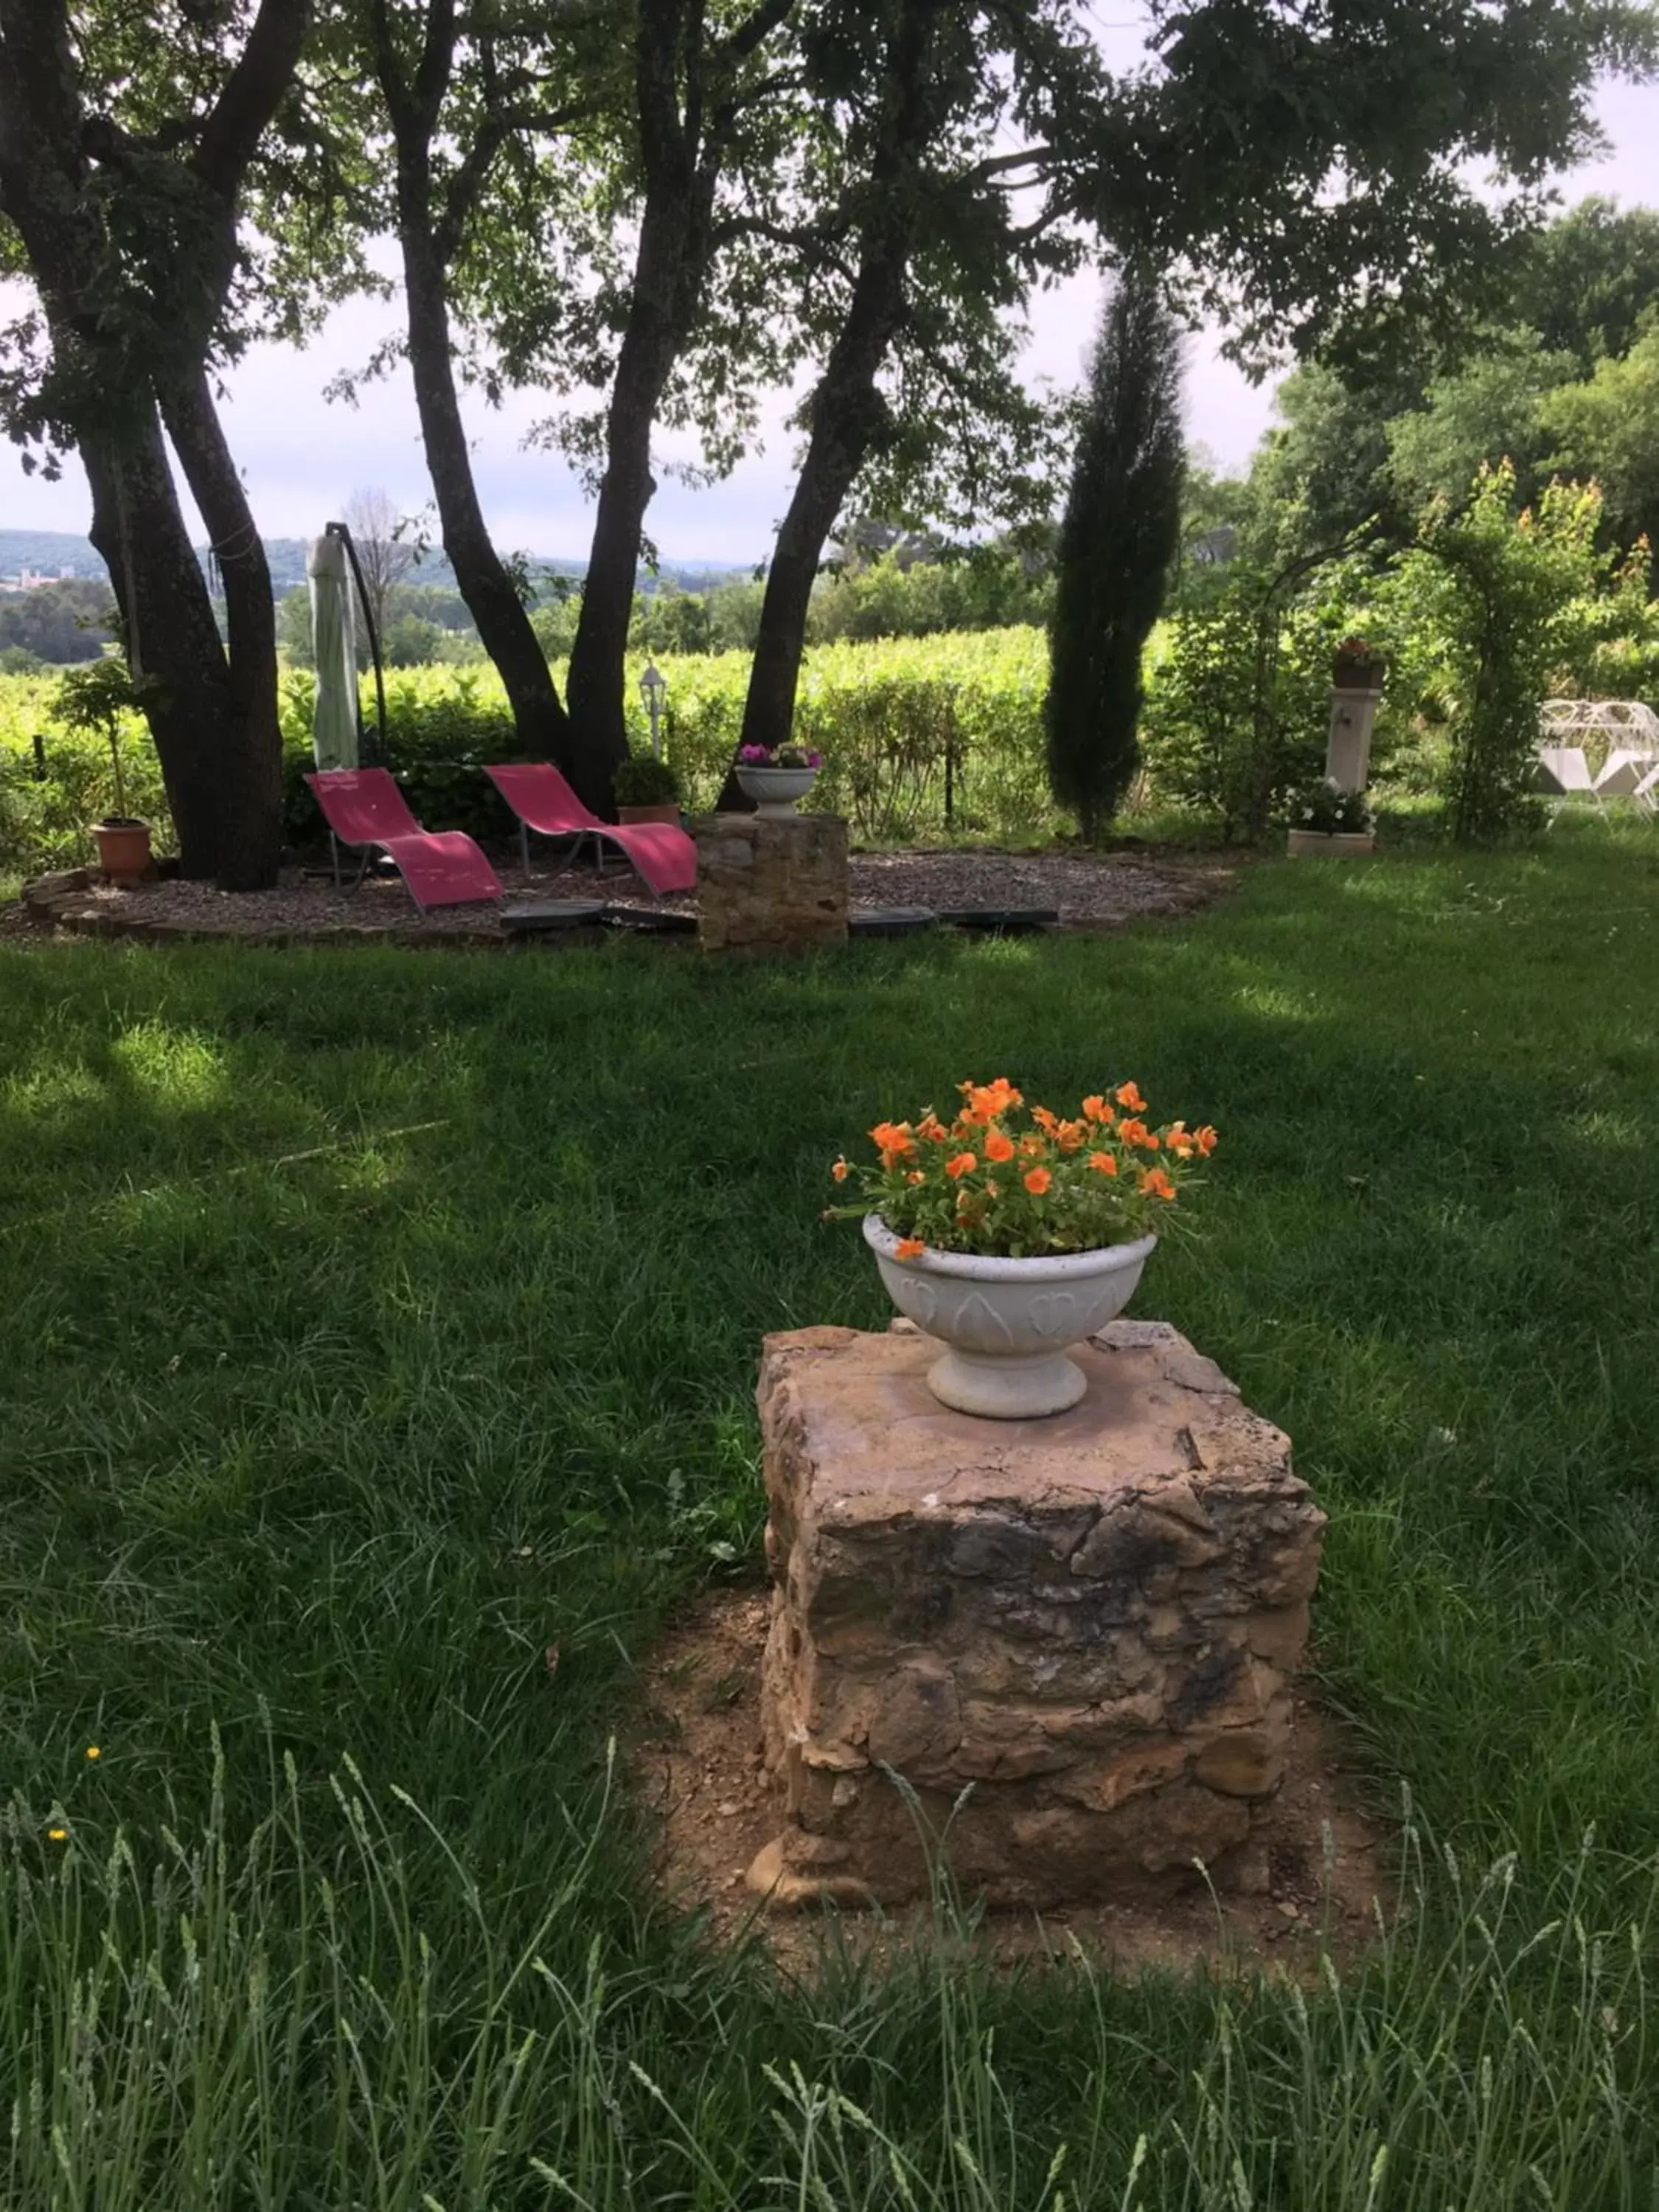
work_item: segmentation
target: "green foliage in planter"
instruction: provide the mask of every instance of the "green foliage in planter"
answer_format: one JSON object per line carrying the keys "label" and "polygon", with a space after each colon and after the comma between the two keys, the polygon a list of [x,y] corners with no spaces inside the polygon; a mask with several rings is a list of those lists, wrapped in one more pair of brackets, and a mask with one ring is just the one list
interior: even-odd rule
{"label": "green foliage in planter", "polygon": [[642,806],[678,804],[682,797],[681,778],[669,762],[649,754],[631,756],[618,764],[612,779],[613,795],[617,805]]}
{"label": "green foliage in planter", "polygon": [[71,670],[59,679],[52,696],[52,711],[59,726],[75,734],[97,738],[108,749],[117,817],[128,817],[130,811],[123,761],[125,726],[131,716],[142,711],[146,696],[155,693],[155,683],[133,674],[119,654],[109,653]]}
{"label": "green foliage in planter", "polygon": [[1345,790],[1334,779],[1324,777],[1292,796],[1288,810],[1287,821],[1290,830],[1326,835],[1364,835],[1374,829],[1374,815],[1365,793]]}

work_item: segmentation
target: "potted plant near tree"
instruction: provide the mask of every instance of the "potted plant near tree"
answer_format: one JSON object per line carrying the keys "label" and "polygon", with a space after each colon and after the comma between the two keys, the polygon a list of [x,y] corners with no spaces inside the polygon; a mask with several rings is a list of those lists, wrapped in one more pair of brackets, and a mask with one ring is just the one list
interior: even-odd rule
{"label": "potted plant near tree", "polygon": [[1085,1374],[1065,1353],[1121,1312],[1176,1206],[1181,1188],[1215,1147],[1216,1131],[1176,1121],[1154,1130],[1146,1121],[1147,1104],[1133,1081],[1084,1099],[1077,1117],[1066,1120],[1039,1105],[1030,1108],[1007,1079],[959,1085],[963,1105],[948,1125],[929,1108],[913,1122],[880,1122],[869,1133],[878,1156],[873,1166],[835,1163],[834,1179],[859,1184],[863,1202],[831,1212],[860,1216],[884,1285],[900,1310],[945,1347],[927,1377],[933,1395],[956,1410],[993,1419],[1029,1419],[1058,1413],[1076,1403],[1087,1388]]}
{"label": "potted plant near tree", "polygon": [[775,819],[794,817],[799,801],[809,793],[822,763],[822,755],[814,749],[791,743],[775,747],[754,743],[739,749],[736,774],[738,785],[755,805],[759,817]]}
{"label": "potted plant near tree", "polygon": [[680,823],[683,793],[679,775],[669,763],[653,755],[632,756],[617,765],[611,785],[621,823]]}
{"label": "potted plant near tree", "polygon": [[100,737],[109,747],[116,810],[89,826],[98,849],[99,865],[109,883],[130,886],[144,878],[151,867],[151,829],[149,823],[128,813],[122,751],[123,715],[142,707],[145,680],[134,678],[124,659],[112,651],[70,672],[58,684],[52,704],[55,718],[68,731]]}
{"label": "potted plant near tree", "polygon": [[1375,850],[1375,818],[1364,793],[1346,790],[1328,776],[1295,797],[1290,806],[1287,851],[1290,857],[1364,855]]}

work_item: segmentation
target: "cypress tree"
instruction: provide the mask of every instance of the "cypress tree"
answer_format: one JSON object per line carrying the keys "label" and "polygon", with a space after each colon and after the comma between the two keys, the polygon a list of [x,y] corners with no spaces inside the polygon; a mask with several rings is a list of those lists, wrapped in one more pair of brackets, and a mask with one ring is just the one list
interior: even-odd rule
{"label": "cypress tree", "polygon": [[1058,549],[1046,724],[1048,775],[1055,802],[1076,812],[1085,839],[1093,843],[1109,823],[1133,775],[1139,757],[1137,727],[1143,699],[1141,665],[1144,644],[1161,611],[1167,576],[1179,543],[1183,449],[1180,417],[1181,333],[1152,271],[1131,265],[1123,270],[1108,303],[1091,368],[1085,409]]}

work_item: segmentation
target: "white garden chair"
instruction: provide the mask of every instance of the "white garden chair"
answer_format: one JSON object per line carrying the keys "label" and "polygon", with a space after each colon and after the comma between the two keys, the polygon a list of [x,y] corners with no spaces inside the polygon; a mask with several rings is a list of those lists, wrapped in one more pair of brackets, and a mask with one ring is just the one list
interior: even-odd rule
{"label": "white garden chair", "polygon": [[1541,788],[1558,800],[1550,816],[1551,827],[1568,800],[1575,796],[1587,796],[1605,811],[1601,796],[1590,773],[1583,747],[1539,746],[1536,757],[1536,781]]}
{"label": "white garden chair", "polygon": [[1659,757],[1652,750],[1620,748],[1610,751],[1594,781],[1595,793],[1601,797],[1634,798],[1639,785],[1659,762]]}

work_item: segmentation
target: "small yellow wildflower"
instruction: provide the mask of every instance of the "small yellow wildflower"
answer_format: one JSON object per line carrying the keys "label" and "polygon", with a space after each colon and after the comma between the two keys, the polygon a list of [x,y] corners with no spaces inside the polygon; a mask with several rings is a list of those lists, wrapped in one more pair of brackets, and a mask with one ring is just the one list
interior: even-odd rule
{"label": "small yellow wildflower", "polygon": [[100,1747],[94,1744],[86,1747],[85,1757],[88,1760],[96,1762],[101,1756]]}
{"label": "small yellow wildflower", "polygon": [[48,1839],[57,1844],[67,1840],[67,1830],[61,1826],[55,1826],[48,1831]]}

